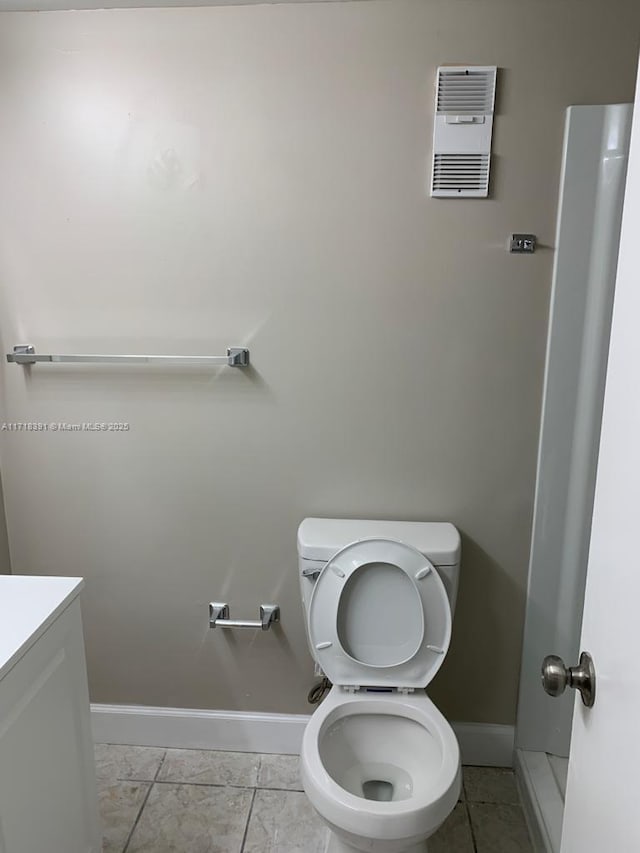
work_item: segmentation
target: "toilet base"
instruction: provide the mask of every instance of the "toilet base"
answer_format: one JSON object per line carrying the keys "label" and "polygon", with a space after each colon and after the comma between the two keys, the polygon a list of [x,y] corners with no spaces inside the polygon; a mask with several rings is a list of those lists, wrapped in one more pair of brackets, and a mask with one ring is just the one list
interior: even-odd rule
{"label": "toilet base", "polygon": [[[327,830],[328,834],[327,843],[325,849],[325,853],[363,853],[360,849],[346,843],[330,830]],[[426,841],[417,844],[403,850],[400,853],[428,853],[428,846]]]}

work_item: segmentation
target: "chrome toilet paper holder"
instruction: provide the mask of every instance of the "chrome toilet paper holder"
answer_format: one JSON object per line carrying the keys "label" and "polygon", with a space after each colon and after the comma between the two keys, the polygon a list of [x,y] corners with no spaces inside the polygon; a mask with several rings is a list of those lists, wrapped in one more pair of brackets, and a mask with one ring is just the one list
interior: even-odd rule
{"label": "chrome toilet paper holder", "polygon": [[269,630],[272,624],[280,621],[280,606],[277,604],[261,604],[259,610],[260,620],[234,620],[230,619],[230,612],[228,603],[216,602],[209,603],[209,622],[210,628],[241,628],[260,629],[264,631]]}

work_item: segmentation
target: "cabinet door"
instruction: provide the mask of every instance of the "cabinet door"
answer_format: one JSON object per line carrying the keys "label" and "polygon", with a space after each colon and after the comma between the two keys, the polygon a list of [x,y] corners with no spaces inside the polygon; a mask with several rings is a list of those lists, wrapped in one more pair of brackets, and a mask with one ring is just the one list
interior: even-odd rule
{"label": "cabinet door", "polygon": [[0,853],[99,853],[101,847],[89,712],[87,683],[79,602],[76,598],[0,682]]}

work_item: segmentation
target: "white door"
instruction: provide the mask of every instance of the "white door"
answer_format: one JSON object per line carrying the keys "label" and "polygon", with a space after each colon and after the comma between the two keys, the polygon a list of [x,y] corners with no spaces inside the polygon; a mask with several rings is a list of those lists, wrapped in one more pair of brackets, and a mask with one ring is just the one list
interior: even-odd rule
{"label": "white door", "polygon": [[581,647],[592,655],[596,676],[595,706],[587,709],[576,694],[561,853],[638,853],[640,847],[640,548],[638,538],[640,534],[640,98],[637,91],[635,105],[607,377],[587,579]]}

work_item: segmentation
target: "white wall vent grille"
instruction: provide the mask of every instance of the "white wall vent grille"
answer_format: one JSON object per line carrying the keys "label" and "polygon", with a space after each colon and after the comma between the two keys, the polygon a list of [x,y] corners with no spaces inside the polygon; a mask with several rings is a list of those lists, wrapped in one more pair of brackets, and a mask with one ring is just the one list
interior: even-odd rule
{"label": "white wall vent grille", "polygon": [[441,66],[437,71],[431,195],[437,197],[484,197],[488,196],[493,117],[497,68],[493,66]]}
{"label": "white wall vent grille", "polygon": [[471,67],[463,70],[454,70],[443,68],[438,69],[437,88],[437,113],[466,114],[484,114],[493,113],[494,107],[496,68],[475,69]]}
{"label": "white wall vent grille", "polygon": [[434,158],[433,195],[481,194],[486,196],[488,192],[489,170],[489,155],[483,154],[436,154]]}

